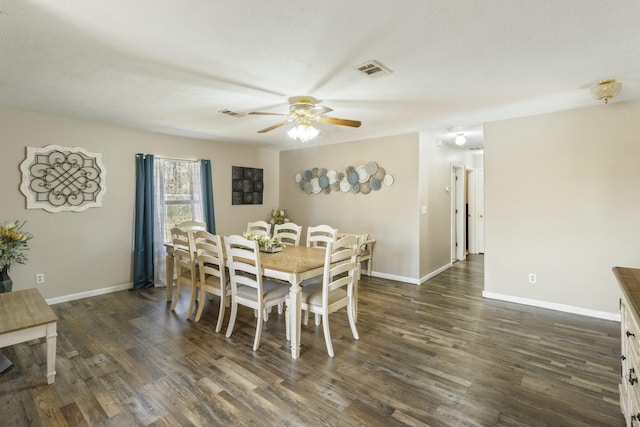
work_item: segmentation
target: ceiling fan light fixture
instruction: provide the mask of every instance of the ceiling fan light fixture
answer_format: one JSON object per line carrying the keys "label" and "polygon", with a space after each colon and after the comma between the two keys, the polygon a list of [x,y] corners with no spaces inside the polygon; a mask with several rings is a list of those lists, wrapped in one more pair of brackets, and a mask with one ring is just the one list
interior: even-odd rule
{"label": "ceiling fan light fixture", "polygon": [[464,133],[458,133],[454,141],[455,141],[455,144],[461,146],[465,144],[466,142],[466,138],[464,135]]}
{"label": "ceiling fan light fixture", "polygon": [[291,138],[297,140],[301,142],[307,142],[312,140],[318,136],[320,132],[314,127],[310,125],[305,124],[301,124],[289,130],[287,133]]}
{"label": "ceiling fan light fixture", "polygon": [[591,89],[591,92],[594,99],[602,101],[607,104],[609,100],[617,96],[620,91],[622,84],[613,79],[608,79],[597,82]]}

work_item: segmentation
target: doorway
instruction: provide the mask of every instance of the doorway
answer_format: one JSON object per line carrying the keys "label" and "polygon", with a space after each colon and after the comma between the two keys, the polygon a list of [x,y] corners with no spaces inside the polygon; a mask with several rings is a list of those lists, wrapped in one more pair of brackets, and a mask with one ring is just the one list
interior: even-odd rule
{"label": "doorway", "polygon": [[452,262],[465,260],[468,254],[484,254],[484,172],[483,168],[467,169],[461,165],[452,165],[451,181],[452,197]]}
{"label": "doorway", "polygon": [[458,165],[452,165],[452,224],[452,262],[466,259],[467,245],[467,239],[466,234],[467,226],[466,199],[467,179],[464,166]]}

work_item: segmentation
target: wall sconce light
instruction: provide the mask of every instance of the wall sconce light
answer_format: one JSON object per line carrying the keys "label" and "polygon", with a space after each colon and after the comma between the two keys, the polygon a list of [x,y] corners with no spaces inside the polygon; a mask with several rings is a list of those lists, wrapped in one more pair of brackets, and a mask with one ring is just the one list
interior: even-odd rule
{"label": "wall sconce light", "polygon": [[591,88],[591,92],[594,99],[602,101],[607,104],[609,100],[615,97],[619,92],[621,88],[622,84],[613,79],[606,79],[608,80],[603,80],[597,83]]}
{"label": "wall sconce light", "polygon": [[466,142],[466,138],[464,135],[464,133],[458,133],[454,141],[455,141],[455,144],[460,146],[465,144]]}

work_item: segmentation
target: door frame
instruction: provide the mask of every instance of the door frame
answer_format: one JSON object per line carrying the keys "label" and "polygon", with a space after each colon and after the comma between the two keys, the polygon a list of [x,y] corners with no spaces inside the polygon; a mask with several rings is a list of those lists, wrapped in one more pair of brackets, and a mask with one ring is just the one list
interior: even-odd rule
{"label": "door frame", "polygon": [[456,164],[451,164],[451,216],[452,220],[451,235],[451,256],[452,262],[466,259],[466,211],[465,207],[466,185],[466,169],[464,165]]}
{"label": "door frame", "polygon": [[469,170],[468,192],[469,198],[468,203],[469,203],[468,226],[469,230],[468,235],[469,240],[468,243],[469,253],[473,254],[484,253],[484,190],[484,168],[474,168]]}

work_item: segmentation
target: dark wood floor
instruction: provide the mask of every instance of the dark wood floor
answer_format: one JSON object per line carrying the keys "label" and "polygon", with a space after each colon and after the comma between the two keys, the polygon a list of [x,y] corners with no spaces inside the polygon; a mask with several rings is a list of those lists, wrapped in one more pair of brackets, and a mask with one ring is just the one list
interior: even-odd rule
{"label": "dark wood floor", "polygon": [[119,292],[51,306],[59,317],[56,383],[46,386],[44,341],[38,340],[2,349],[17,365],[0,379],[0,426],[110,426],[319,425],[344,426],[358,425],[501,426],[624,426],[618,402],[620,336],[618,323],[481,298],[484,264],[481,256],[474,256],[420,286],[363,276],[360,288],[359,342],[353,340],[344,311],[331,316],[335,358],[327,357],[321,328],[311,324],[303,328],[301,358],[293,362],[286,344],[283,316],[272,316],[265,326],[260,350],[251,351],[255,322],[252,311],[241,308],[232,338],[213,332],[218,301],[208,302],[200,323],[183,320],[187,298],[182,298],[175,314],[168,309],[163,289]]}

